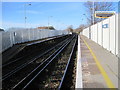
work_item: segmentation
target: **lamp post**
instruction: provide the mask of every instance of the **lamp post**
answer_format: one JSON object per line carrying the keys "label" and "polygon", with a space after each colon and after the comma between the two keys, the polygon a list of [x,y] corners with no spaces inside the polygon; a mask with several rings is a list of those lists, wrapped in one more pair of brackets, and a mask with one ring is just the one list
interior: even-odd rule
{"label": "lamp post", "polygon": [[59,29],[60,24],[60,20],[56,20],[56,27]]}
{"label": "lamp post", "polygon": [[94,6],[94,0],[93,2],[93,24],[91,25],[94,25],[94,13],[95,9]]}
{"label": "lamp post", "polygon": [[30,4],[24,4],[24,11],[25,19],[24,17],[25,21],[25,29],[26,27],[26,23],[27,19],[26,12],[26,7],[32,5]]}
{"label": "lamp post", "polygon": [[50,18],[54,16],[49,16],[48,19],[48,28],[49,30]]}

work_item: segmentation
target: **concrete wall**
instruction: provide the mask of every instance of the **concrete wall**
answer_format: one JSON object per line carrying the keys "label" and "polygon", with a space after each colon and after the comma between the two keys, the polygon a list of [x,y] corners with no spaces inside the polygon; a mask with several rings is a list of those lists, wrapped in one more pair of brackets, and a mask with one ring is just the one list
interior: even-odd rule
{"label": "concrete wall", "polygon": [[[118,14],[117,14],[115,15],[114,15],[102,21],[87,28],[83,30],[82,34],[87,37],[90,38],[97,43],[109,51],[115,55],[118,55],[116,56],[120,57],[120,30],[117,28],[119,28],[118,25],[118,21],[119,21],[120,21],[120,19],[119,16],[118,18]],[[91,38],[90,35],[87,35],[90,33],[88,29],[91,29]],[[106,25],[107,23],[107,27]],[[119,19],[119,20],[118,19],[119,18]]]}

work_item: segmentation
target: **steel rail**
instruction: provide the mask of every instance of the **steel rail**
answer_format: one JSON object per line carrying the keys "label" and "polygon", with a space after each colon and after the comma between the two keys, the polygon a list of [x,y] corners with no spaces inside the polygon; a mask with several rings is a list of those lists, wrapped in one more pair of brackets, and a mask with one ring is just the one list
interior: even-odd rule
{"label": "steel rail", "polygon": [[[37,69],[39,69],[44,63],[45,67],[48,62],[49,64],[49,61],[53,55],[54,56],[60,49],[62,49],[67,43],[64,45],[63,45],[58,49],[51,55],[45,60],[43,61],[45,62],[43,62],[38,66],[31,72],[24,78],[17,84],[12,88],[12,90],[17,89],[19,89],[19,87],[23,87],[24,86],[23,83],[27,82],[25,81],[29,82],[30,76],[32,79],[32,74],[36,71],[37,74]],[[68,42],[69,42],[69,41],[68,40]],[[44,69],[44,66],[43,67]],[[34,76],[33,75],[33,77],[34,77]]]}
{"label": "steel rail", "polygon": [[[11,64],[19,60],[28,56],[29,55],[25,55],[25,56],[18,58],[10,62],[4,64],[0,66],[0,68],[3,68],[10,64]],[[39,40],[39,44],[47,41],[51,41],[50,40],[59,38],[61,37],[56,37],[58,38],[51,38],[46,40],[40,41]],[[63,37],[63,36],[62,35],[62,37]],[[28,46],[29,46],[29,45],[28,44]],[[26,47],[27,47],[27,46],[26,45]]]}
{"label": "steel rail", "polygon": [[67,64],[63,75],[59,86],[58,89],[58,90],[62,90],[60,89],[62,88],[64,84],[63,83],[65,82],[65,78],[70,64],[73,53],[75,48],[77,39],[76,39],[71,52],[70,55],[69,60],[68,58],[68,63]]}
{"label": "steel rail", "polygon": [[73,38],[71,40],[70,38],[70,42],[69,40],[64,46],[63,44],[63,47],[59,50],[58,51],[51,59],[49,57],[50,60],[46,63],[48,64],[44,64],[46,65],[40,70],[39,71],[34,77],[30,80],[29,81],[22,89],[23,90],[29,87],[30,85],[38,76],[39,75],[43,72],[50,63],[62,52],[66,46],[70,43]]}
{"label": "steel rail", "polygon": [[15,73],[24,68],[28,65],[35,61],[39,58],[41,57],[55,48],[62,43],[68,40],[70,38],[68,38],[66,39],[53,47],[42,54],[38,56],[36,56],[33,60],[32,58],[30,62],[27,62],[20,66],[14,70],[8,73],[1,78],[3,79],[0,79],[2,81],[3,81]]}

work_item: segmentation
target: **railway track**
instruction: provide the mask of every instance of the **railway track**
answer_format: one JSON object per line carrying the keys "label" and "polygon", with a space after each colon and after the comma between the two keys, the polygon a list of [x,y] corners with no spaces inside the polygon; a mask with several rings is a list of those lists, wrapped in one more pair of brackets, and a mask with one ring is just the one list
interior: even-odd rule
{"label": "railway track", "polygon": [[[11,83],[12,84],[13,83],[14,85],[15,81],[18,81],[19,80],[19,76],[22,77],[24,76],[23,73],[26,75],[27,75],[27,73],[29,73],[32,70],[32,68],[35,68],[39,63],[36,63],[36,60],[38,60],[39,58],[42,58],[43,55],[43,59],[45,57],[45,54],[47,54],[47,53],[50,54],[50,51],[57,48],[69,39],[67,38],[67,39],[63,41],[54,47],[51,48],[40,55],[36,57],[30,61],[31,62],[25,63],[19,67],[16,68],[15,70],[13,70],[4,76],[4,75],[2,81],[3,81],[3,89],[5,87],[6,88],[6,85],[8,82],[9,81],[9,83]],[[18,73],[23,71],[27,71],[27,73],[26,74],[23,72],[23,73]],[[7,88],[11,88],[9,86]],[[16,78],[16,75],[18,78]],[[10,85],[10,84],[7,84]],[[31,70],[30,69],[31,68]],[[23,69],[25,69],[23,70]],[[14,81],[12,82],[12,81]],[[32,67],[32,68],[31,68]],[[22,76],[21,75],[22,75]],[[4,85],[5,85],[5,86]],[[13,86],[13,85],[12,86]]]}
{"label": "railway track", "polygon": [[[20,60],[25,58],[31,55],[32,58],[34,55],[34,53],[36,57],[36,53],[41,53],[39,52],[44,51],[48,49],[57,43],[60,42],[66,38],[70,36],[71,35],[67,35],[65,36],[61,37],[63,38],[60,37],[52,39],[45,40],[40,42],[32,43],[34,44],[29,44],[25,45],[25,48],[15,56],[7,62],[3,64],[2,63],[2,67],[1,65],[0,68],[3,68],[8,66],[8,68],[10,64],[14,64],[16,62],[20,61]],[[43,46],[45,46],[48,48],[46,48]],[[44,47],[43,49],[40,47]],[[3,59],[4,61],[4,56]],[[37,51],[36,49],[37,47]]]}
{"label": "railway track", "polygon": [[[52,70],[51,68],[53,65],[50,66],[50,68],[48,68],[49,73],[46,74],[51,74],[45,77],[47,78],[40,80],[41,78],[37,81],[39,82],[36,81],[36,83],[38,83],[40,84],[33,87],[37,90],[39,89],[37,88],[53,88],[58,89],[56,88],[60,89],[64,87],[64,88],[68,88],[69,90],[69,88],[74,89],[75,87],[75,81],[76,73],[73,71],[77,70],[73,68],[76,67],[75,64],[75,60],[73,58],[75,57],[73,57],[76,53],[76,39],[72,40],[71,42],[61,54],[57,59],[56,57],[56,61],[57,61],[55,65],[55,68],[54,66]],[[33,90],[32,86],[31,87]],[[34,85],[33,83],[32,85]]]}
{"label": "railway track", "polygon": [[[26,54],[22,56],[15,59],[16,60],[12,60],[12,61],[7,63],[2,66],[2,71],[3,69],[2,74],[3,75],[2,78],[3,81],[6,77],[7,76],[11,74],[12,74],[14,69],[17,71],[18,70],[26,64],[28,63],[33,59],[38,57],[38,55],[39,57],[41,53],[48,50],[49,49],[53,47],[53,45],[57,44],[59,42],[60,42],[65,39],[64,37],[62,40],[58,40],[57,38],[57,43],[56,41],[52,42],[50,41],[51,46],[50,44],[49,46],[49,43],[46,43],[42,45],[39,45],[39,47],[43,46],[42,47],[46,46],[45,49],[40,49],[40,51],[38,47],[37,50],[38,48],[39,52],[35,50],[34,52],[34,50],[35,49],[31,47],[33,47],[37,48],[35,46],[29,47],[28,47],[22,52],[20,53],[22,53],[26,50],[28,52],[27,50],[32,48],[33,50],[30,51],[30,50],[28,51],[32,52],[27,54],[28,53],[23,53]],[[19,54],[18,56],[20,56]]]}
{"label": "railway track", "polygon": [[[12,90],[10,89],[15,90],[22,90],[26,89],[27,90],[32,89],[36,90],[40,88],[40,83],[36,84],[38,82],[42,80],[43,82],[44,80],[40,77],[47,76],[46,74],[50,72],[50,73],[54,71],[53,69],[53,71],[51,70],[56,67],[50,65],[55,65],[57,61],[57,60],[61,53],[65,52],[66,48],[70,49],[68,54],[70,54],[66,57],[70,57],[65,59],[67,59],[64,65],[64,70],[61,72],[63,72],[61,76],[62,76],[60,81],[59,79],[59,86],[56,87],[59,89],[60,89],[66,86],[63,84],[66,82],[66,78],[67,74],[69,71],[70,65],[73,55],[73,53],[75,53],[76,42],[77,40],[77,35],[73,35],[69,37],[68,38],[47,50],[42,53],[43,54],[38,55],[27,62],[18,67],[10,72],[4,75],[2,79],[3,83],[2,82],[3,86],[2,90],[9,90],[7,89]],[[13,62],[15,61],[11,62],[9,63],[15,63]],[[59,59],[58,61],[60,61]],[[42,88],[44,88],[43,86]],[[51,68],[52,67],[54,68]]]}
{"label": "railway track", "polygon": [[[76,74],[74,73],[76,73],[75,69],[76,71],[75,65],[76,67],[75,62],[76,61],[72,61],[76,59],[74,59],[77,55],[76,54],[77,46],[76,48],[77,42],[77,40],[75,40],[75,41],[70,54],[66,67],[64,71],[64,73],[61,80],[58,88],[59,90],[67,88],[72,88],[73,89],[74,88],[75,90],[75,83],[72,83],[76,80],[75,79],[76,76],[74,74],[72,78],[72,73]],[[74,85],[69,85],[68,81],[69,82],[70,82]],[[73,77],[74,79],[73,78],[74,81],[72,82],[71,80]],[[73,70],[73,71],[72,72],[72,70]]]}

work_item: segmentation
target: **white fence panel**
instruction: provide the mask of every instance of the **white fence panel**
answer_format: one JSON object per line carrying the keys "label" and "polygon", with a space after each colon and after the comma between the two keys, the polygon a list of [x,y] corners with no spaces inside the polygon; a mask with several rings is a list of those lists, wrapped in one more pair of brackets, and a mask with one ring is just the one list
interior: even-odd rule
{"label": "white fence panel", "polygon": [[91,39],[97,43],[97,24],[93,25],[91,27]]}
{"label": "white fence panel", "polygon": [[94,26],[93,25],[90,27],[91,31],[91,40],[95,41],[94,40]]}
{"label": "white fence panel", "polygon": [[49,30],[48,37],[50,37],[52,36],[52,31],[54,30],[51,30],[50,32]]}
{"label": "white fence panel", "polygon": [[36,35],[36,40],[40,39],[39,38],[39,34],[38,30],[35,30],[36,32],[35,31]]}
{"label": "white fence panel", "polygon": [[[116,23],[116,41],[115,41],[115,47],[116,47],[115,53],[116,53],[116,55],[118,55],[118,51],[119,49],[118,49],[118,43],[120,41],[120,37],[118,37],[118,34],[120,36],[120,29],[118,33],[118,27],[120,27],[120,26],[118,26],[118,21],[120,21],[120,18],[118,18],[118,14],[116,14],[116,22],[115,23]],[[119,19],[119,20],[118,20]],[[119,44],[120,45],[120,44]],[[120,52],[119,53],[120,53]],[[120,57],[120,56],[119,57]]]}
{"label": "white fence panel", "polygon": [[118,26],[118,25],[120,22],[120,14],[119,14],[117,15],[116,16],[116,21],[117,25],[116,25],[117,30],[116,28],[117,32],[116,31],[117,36],[116,34],[117,41],[116,46],[117,44],[116,48],[117,46],[116,52],[117,54],[115,55],[119,56],[120,59],[120,26]]}
{"label": "white fence panel", "polygon": [[23,34],[22,41],[22,42],[26,42],[29,41],[29,30],[27,28],[26,30],[22,30],[22,36]]}
{"label": "white fence panel", "polygon": [[115,23],[115,16],[113,16],[109,18],[110,22],[110,27],[109,25],[110,29],[109,27],[110,33],[110,42],[109,47],[110,45],[110,50],[114,55],[115,53],[115,42],[116,38],[114,37],[116,36],[115,33],[116,35],[115,30],[116,32]]}
{"label": "white fence panel", "polygon": [[10,33],[8,32],[3,32],[2,35],[2,50],[4,50],[10,47],[12,47],[11,38]]}
{"label": "white fence panel", "polygon": [[85,33],[85,29],[84,29],[82,34],[85,36],[86,36]]}
{"label": "white fence panel", "polygon": [[30,36],[29,34],[30,40],[29,41],[35,40],[34,39],[34,32],[31,28],[30,31]]}
{"label": "white fence panel", "polygon": [[85,36],[85,29],[83,29],[82,34],[83,35]]}
{"label": "white fence panel", "polygon": [[57,32],[58,31],[54,31],[54,36],[57,35],[59,35],[59,31]]}
{"label": "white fence panel", "polygon": [[83,35],[84,35],[89,38],[89,28],[87,28],[83,30]]}
{"label": "white fence panel", "polygon": [[102,46],[102,22],[100,22],[96,25],[98,25],[98,44]]}
{"label": "white fence panel", "polygon": [[36,34],[34,29],[33,32],[33,40],[36,40]]}
{"label": "white fence panel", "polygon": [[[110,45],[109,38],[109,28],[103,28],[102,31],[103,29],[103,47],[108,50],[109,50],[109,43]],[[102,25],[108,24],[108,27],[110,26],[109,23],[109,19],[107,19],[103,21]]]}
{"label": "white fence panel", "polygon": [[42,38],[46,38],[46,36],[44,36],[49,34],[45,32],[47,31],[43,30],[42,33]]}
{"label": "white fence panel", "polygon": [[86,31],[87,31],[87,36],[89,39],[89,32],[90,34],[89,29],[88,27]]}
{"label": "white fence panel", "polygon": [[[114,15],[110,17],[109,18],[102,21],[94,25],[90,26],[91,28],[91,39],[97,43],[102,46],[106,49],[110,51],[115,55],[117,55],[120,59],[120,46],[119,48],[120,44],[120,30],[118,30],[118,21],[120,21],[120,17],[119,19],[118,14]],[[88,37],[89,35],[87,31],[87,29],[84,29],[82,33],[83,33],[83,35]]]}
{"label": "white fence panel", "polygon": [[14,34],[15,42],[16,43],[21,43],[22,39],[22,38],[21,34],[22,36],[22,31],[15,31],[15,36]]}
{"label": "white fence panel", "polygon": [[95,41],[95,32],[94,25],[92,25],[91,27],[92,35],[91,33],[92,37],[91,35],[93,41]]}
{"label": "white fence panel", "polygon": [[98,40],[98,35],[97,24],[95,24],[94,27],[94,40],[97,44]]}
{"label": "white fence panel", "polygon": [[83,30],[83,35],[87,36],[86,29]]}
{"label": "white fence panel", "polygon": [[39,38],[40,40],[42,38],[41,34],[42,36],[41,30],[37,30],[39,31]]}
{"label": "white fence panel", "polygon": [[36,40],[49,37],[61,35],[66,34],[70,34],[66,31],[58,30],[49,30],[45,29],[43,30],[29,29],[12,29],[14,30],[11,29],[7,32],[2,32],[2,40],[1,38],[2,46],[2,51],[3,51],[9,48],[10,47],[11,47],[15,44],[19,43],[26,42],[34,40]]}

